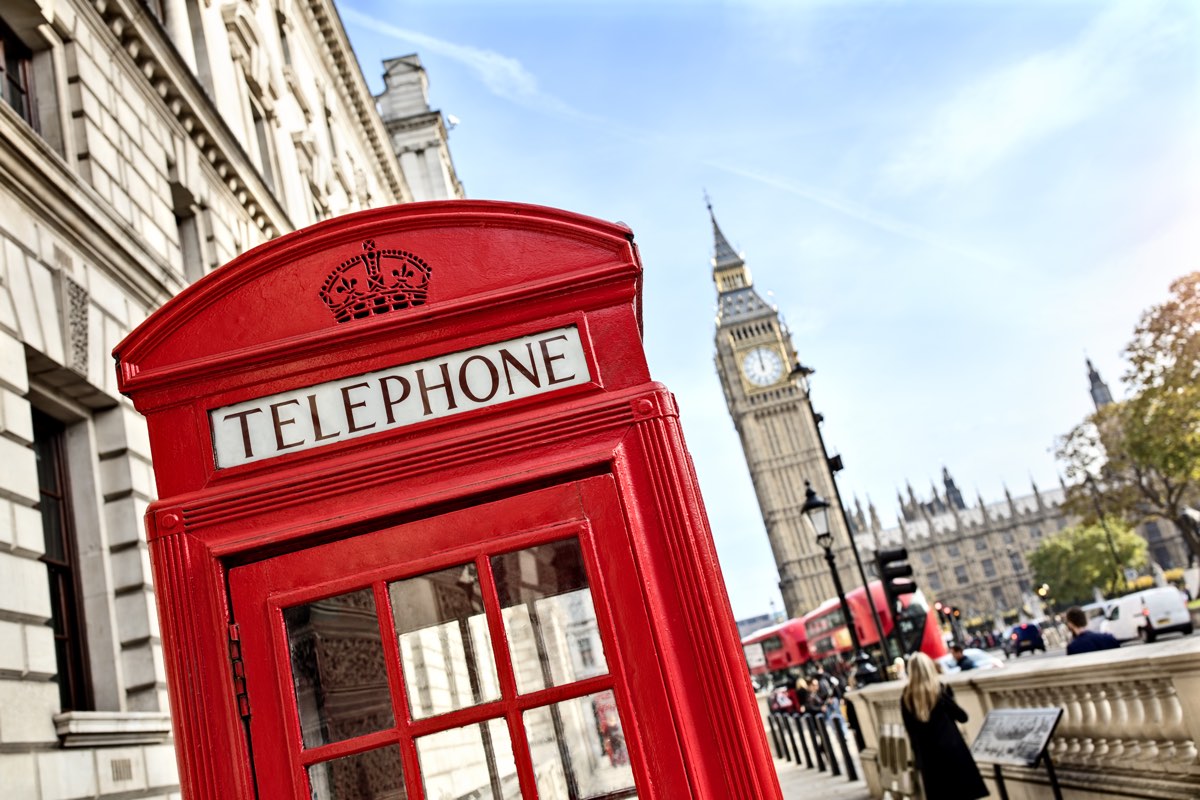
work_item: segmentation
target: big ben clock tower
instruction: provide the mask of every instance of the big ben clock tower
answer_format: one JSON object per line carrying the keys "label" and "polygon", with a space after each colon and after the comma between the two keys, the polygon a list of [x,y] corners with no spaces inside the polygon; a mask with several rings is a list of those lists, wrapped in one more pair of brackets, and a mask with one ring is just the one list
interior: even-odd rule
{"label": "big ben clock tower", "polygon": [[779,574],[779,586],[788,617],[799,617],[836,594],[823,550],[816,543],[814,531],[802,513],[806,480],[834,506],[829,516],[837,560],[845,587],[859,585],[850,575],[849,534],[837,504],[832,472],[824,451],[804,376],[792,373],[798,361],[790,336],[775,307],[765,302],[754,289],[749,268],[724,237],[709,206],[714,236],[713,276],[718,296],[715,339],[715,362],[731,416],[739,434]]}

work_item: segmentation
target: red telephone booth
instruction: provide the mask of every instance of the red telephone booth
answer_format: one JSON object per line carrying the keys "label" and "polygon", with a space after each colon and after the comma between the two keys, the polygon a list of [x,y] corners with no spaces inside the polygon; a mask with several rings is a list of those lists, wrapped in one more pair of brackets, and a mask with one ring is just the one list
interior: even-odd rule
{"label": "red telephone booth", "polygon": [[779,792],[672,395],[650,380],[640,340],[640,263],[628,228],[551,209],[500,203],[459,201],[391,207],[331,220],[258,247],[196,283],[139,326],[116,350],[120,386],[148,421],[160,498],[146,514],[184,797],[378,799],[779,798]]}

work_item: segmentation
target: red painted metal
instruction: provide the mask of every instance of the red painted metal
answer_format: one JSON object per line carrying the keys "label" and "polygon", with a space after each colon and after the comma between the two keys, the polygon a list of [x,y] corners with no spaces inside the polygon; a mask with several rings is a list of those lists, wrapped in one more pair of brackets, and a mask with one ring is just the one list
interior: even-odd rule
{"label": "red painted metal", "polygon": [[[640,262],[628,228],[556,210],[505,203],[458,201],[396,206],[331,220],[263,245],[208,275],[165,305],[116,348],[119,387],[147,418],[160,498],[146,514],[183,787],[187,799],[307,797],[305,765],[376,745],[396,744],[411,799],[423,797],[413,736],[492,718],[508,723],[523,797],[536,797],[533,769],[524,741],[524,709],[612,689],[641,798],[778,799],[780,795],[673,396],[649,377],[641,342]],[[277,455],[219,468],[210,411],[412,364],[571,326],[578,334],[588,379],[552,387],[555,354],[544,348],[547,388],[542,394],[370,431],[357,403],[367,390],[343,387],[342,429],[364,428],[356,438],[337,438],[309,399],[319,447],[291,448],[300,424],[287,427],[304,402],[290,399],[253,414],[273,418]],[[281,608],[368,586],[376,597],[395,722],[389,729],[305,750],[299,737]],[[566,537],[580,540],[609,673],[523,695],[516,689],[488,559],[493,553]],[[467,561],[480,573],[502,699],[436,717],[410,719],[385,582]]]}

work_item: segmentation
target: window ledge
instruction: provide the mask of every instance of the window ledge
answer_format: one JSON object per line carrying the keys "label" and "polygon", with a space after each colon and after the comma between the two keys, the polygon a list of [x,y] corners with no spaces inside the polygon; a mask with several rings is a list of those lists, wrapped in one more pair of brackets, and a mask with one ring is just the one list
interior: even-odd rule
{"label": "window ledge", "polygon": [[58,735],[64,747],[103,746],[117,746],[135,744],[159,744],[171,737],[171,722],[169,714],[162,712],[121,712],[99,711],[89,712],[73,711],[55,715],[54,720]]}

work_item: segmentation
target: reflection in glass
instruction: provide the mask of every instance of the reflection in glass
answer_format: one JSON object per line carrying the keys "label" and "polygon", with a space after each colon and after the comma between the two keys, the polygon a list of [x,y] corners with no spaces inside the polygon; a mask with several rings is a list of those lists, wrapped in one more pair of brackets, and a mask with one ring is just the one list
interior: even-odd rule
{"label": "reflection in glass", "polygon": [[312,800],[403,800],[407,797],[399,751],[394,747],[387,747],[319,763],[308,768]]}
{"label": "reflection in glass", "polygon": [[446,730],[417,740],[418,757],[426,796],[432,800],[447,798],[469,798],[473,800],[519,800],[521,795],[508,727],[503,719],[493,719],[485,723]]}
{"label": "reflection in glass", "polygon": [[304,746],[310,748],[393,727],[394,720],[373,594],[370,587],[357,591],[282,610],[288,637],[293,679]]}
{"label": "reflection in glass", "polygon": [[539,800],[582,800],[593,797],[618,798],[636,798],[632,769],[613,693],[610,690],[534,709],[525,713],[524,720],[537,782]]}
{"label": "reflection in glass", "polygon": [[498,699],[499,693],[498,681],[476,568],[474,564],[466,564],[391,583],[389,589],[412,717],[418,719]]}
{"label": "reflection in glass", "polygon": [[606,673],[607,666],[600,638],[593,601],[578,540],[570,539],[493,557],[492,565],[519,691],[523,694]]}

